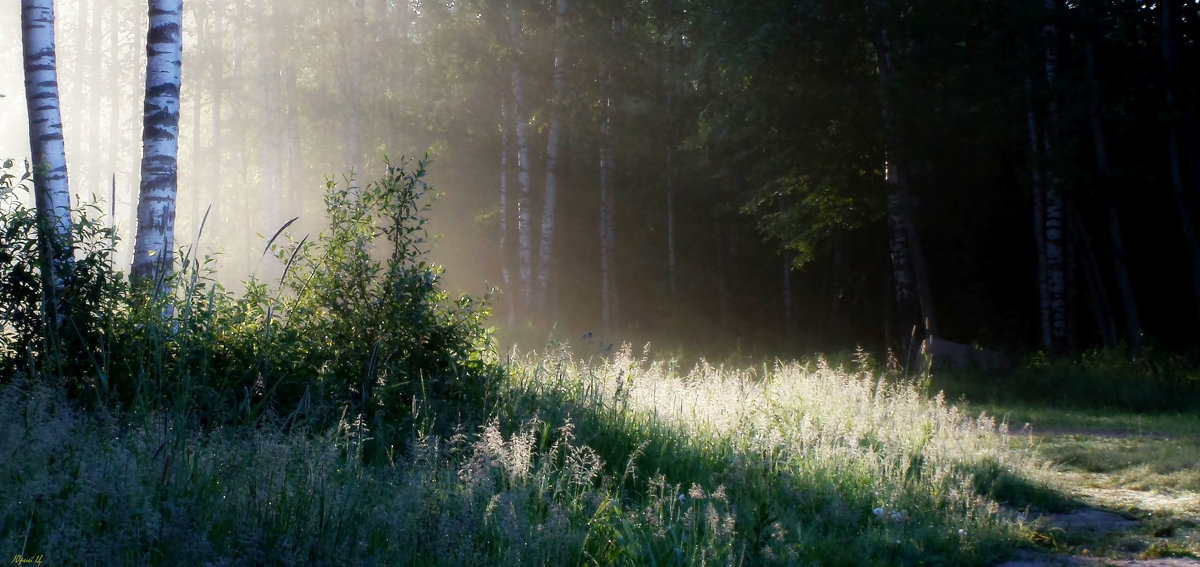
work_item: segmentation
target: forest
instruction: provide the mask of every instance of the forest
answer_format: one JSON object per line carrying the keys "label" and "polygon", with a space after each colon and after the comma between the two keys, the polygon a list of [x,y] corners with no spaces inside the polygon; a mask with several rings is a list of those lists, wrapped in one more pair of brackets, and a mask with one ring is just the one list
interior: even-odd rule
{"label": "forest", "polygon": [[1200,117],[1200,1],[1048,0],[761,0],[284,0],[0,0],[0,365],[0,554],[17,564],[260,565],[1084,565],[1200,565]]}
{"label": "forest", "polygon": [[[322,180],[371,175],[387,156],[432,157],[431,183],[440,193],[430,225],[441,238],[432,251],[454,288],[476,294],[495,286],[498,320],[524,340],[595,335],[710,351],[796,354],[815,350],[904,348],[910,337],[932,334],[1021,355],[1037,349],[1060,354],[1116,344],[1188,348],[1200,337],[1200,246],[1194,220],[1200,208],[1195,72],[1200,9],[1195,2],[755,2],[690,1],[626,2],[293,2],[262,5],[233,0],[192,0],[184,6],[177,233],[189,244],[211,205],[200,248],[221,255],[223,277],[231,283],[272,270],[256,259],[266,239],[293,216],[297,234],[320,230]],[[137,1],[63,2],[57,6],[59,71],[72,192],[109,199],[124,243],[132,243],[139,171],[145,16]],[[20,83],[9,81],[0,109],[10,133],[22,132]],[[3,36],[5,53],[18,53],[17,19],[9,17]],[[8,135],[6,157],[27,156],[22,135]]]}

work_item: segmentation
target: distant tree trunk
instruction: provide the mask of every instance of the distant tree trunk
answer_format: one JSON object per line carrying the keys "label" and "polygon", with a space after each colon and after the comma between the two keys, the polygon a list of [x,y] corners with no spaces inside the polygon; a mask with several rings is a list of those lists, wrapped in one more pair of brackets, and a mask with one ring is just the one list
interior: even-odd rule
{"label": "distant tree trunk", "polygon": [[[224,70],[229,53],[224,48],[224,40],[226,32],[224,25],[225,0],[212,0],[213,21],[211,46],[213,50],[209,58],[211,69],[211,76],[209,86],[210,121],[209,136],[209,157],[203,180],[197,180],[209,186],[216,187],[224,183],[223,162],[222,120],[223,100],[226,89],[224,82]],[[213,203],[214,218],[223,222],[227,220],[226,208],[220,199]],[[199,202],[196,211],[201,209]],[[232,202],[229,207],[234,208]]]}
{"label": "distant tree trunk", "polygon": [[1168,120],[1168,158],[1172,191],[1180,217],[1181,226],[1187,248],[1192,277],[1193,300],[1198,322],[1200,320],[1200,244],[1185,190],[1181,162],[1180,137],[1180,123],[1183,118],[1174,89],[1174,74],[1177,63],[1175,52],[1172,48],[1175,35],[1172,23],[1171,0],[1160,1],[1162,57],[1164,65],[1164,90]]}
{"label": "distant tree trunk", "polygon": [[1085,272],[1085,282],[1088,287],[1088,294],[1091,301],[1093,314],[1096,322],[1097,330],[1103,344],[1107,347],[1113,347],[1117,342],[1117,333],[1115,319],[1110,299],[1096,253],[1093,246],[1091,237],[1078,212],[1072,211],[1070,218],[1072,230],[1076,238],[1083,248],[1083,265]]}
{"label": "distant tree trunk", "polygon": [[[232,93],[228,97],[231,101],[250,100],[245,88],[247,74],[244,69],[245,49],[245,11],[244,0],[227,0],[231,7],[228,20],[233,33],[232,49],[227,57],[231,58],[230,81],[223,87]],[[224,147],[236,148],[240,151],[230,152],[233,177],[239,179],[246,179],[248,160],[241,148],[247,147],[245,140],[246,128],[232,128],[229,133],[232,140],[219,144],[214,143],[218,152],[223,151]],[[243,203],[239,209],[246,215],[250,208]],[[221,30],[223,42],[223,27],[217,26],[217,30]],[[246,229],[245,225],[239,224],[239,228]],[[236,119],[238,113],[230,112]],[[224,139],[224,131],[221,138]]]}
{"label": "distant tree trunk", "polygon": [[[362,69],[366,56],[362,47],[362,38],[352,24],[348,30],[344,30],[341,38],[343,55],[347,58],[342,62],[346,69],[346,76],[342,79],[343,99],[349,112],[347,123],[347,133],[349,152],[348,167],[353,170],[362,166],[365,156],[362,152],[362,103],[366,98],[366,90],[362,84],[365,73]],[[360,2],[351,2],[355,12],[354,24],[366,23],[366,15]]]}
{"label": "distant tree trunk", "polygon": [[[119,42],[120,32],[120,5],[113,2],[110,6],[110,38],[108,76],[108,104],[110,111],[107,135],[108,163],[112,170],[107,172],[111,175],[115,187],[117,173],[121,171],[120,165],[122,139],[120,125],[120,111],[122,104],[122,81],[121,54]],[[123,249],[121,255],[117,255],[117,263],[122,266],[126,265]],[[116,198],[113,194],[112,209],[115,217]],[[118,225],[118,218],[109,219],[114,225]],[[121,223],[127,227],[131,224],[121,218]],[[132,241],[122,236],[122,241]]]}
{"label": "distant tree trunk", "polygon": [[600,224],[599,228],[600,246],[602,317],[603,326],[610,327],[616,322],[616,295],[614,247],[615,241],[614,200],[612,184],[613,160],[612,125],[612,100],[611,96],[612,82],[611,72],[605,78],[606,92],[603,96],[600,132],[601,137],[599,162],[600,170]]}
{"label": "distant tree trunk", "polygon": [[563,52],[566,41],[564,25],[564,18],[567,7],[567,0],[557,0],[557,11],[556,30],[558,44],[555,49],[553,82],[555,91],[546,154],[546,174],[542,215],[541,239],[539,245],[538,270],[538,284],[536,304],[540,312],[546,306],[550,277],[556,201],[558,186],[560,141],[562,126],[562,116],[565,93],[565,85]]}
{"label": "distant tree trunk", "polygon": [[[677,177],[677,158],[676,154],[679,143],[679,111],[681,89],[677,59],[677,50],[678,40],[672,30],[664,50],[663,72],[665,77],[665,92],[666,100],[667,130],[665,145],[665,178],[667,245],[668,291],[671,296],[675,295],[677,288],[677,274],[675,196]],[[670,22],[669,27],[674,27],[677,16],[674,1],[668,1],[668,11]],[[671,304],[673,310],[675,304],[673,298]]]}
{"label": "distant tree trunk", "polygon": [[[1038,244],[1040,315],[1043,347],[1052,352],[1062,352],[1067,345],[1068,325],[1067,269],[1064,228],[1065,200],[1053,166],[1059,118],[1059,112],[1056,91],[1057,69],[1057,30],[1053,21],[1055,9],[1052,0],[1045,0],[1048,19],[1042,30],[1044,53],[1042,63],[1043,77],[1051,93],[1046,110],[1047,129],[1039,135],[1035,111],[1031,105],[1027,111],[1032,156],[1034,219],[1035,240]],[[1032,99],[1032,88],[1027,81],[1027,88]]]}
{"label": "distant tree trunk", "polygon": [[1039,335],[1042,346],[1048,349],[1052,344],[1050,305],[1050,288],[1047,282],[1047,266],[1045,232],[1045,197],[1042,173],[1043,161],[1036,114],[1033,98],[1032,82],[1027,76],[1025,85],[1027,98],[1026,118],[1029,143],[1029,154],[1033,220],[1037,266],[1036,274],[1039,303]]}
{"label": "distant tree trunk", "polygon": [[[509,136],[509,129],[512,123],[505,93],[501,92],[501,122],[500,126],[501,138],[501,147],[499,177],[499,253],[502,283],[506,292],[511,292],[510,256],[508,246],[509,227],[508,222],[509,215],[508,206],[508,186],[509,158],[511,151]],[[514,324],[516,311],[515,298],[510,296],[506,302],[508,307],[507,320],[510,327]]]}
{"label": "distant tree trunk", "polygon": [[[1092,27],[1085,40],[1085,63],[1089,93],[1088,112],[1098,177],[1102,192],[1106,200],[1109,233],[1117,288],[1124,314],[1129,345],[1136,353],[1142,349],[1142,338],[1140,318],[1127,266],[1121,223],[1116,201],[1107,149],[1107,140],[1104,132],[1099,77],[1094,43],[1099,34],[1097,27],[1094,0],[1089,0],[1084,4],[1092,18]],[[1104,343],[1110,346],[1116,342],[1107,295],[1097,272],[1088,277],[1095,292],[1104,295],[1095,299],[1104,303],[1097,307],[1098,323]],[[1094,258],[1090,244],[1090,240],[1078,215],[1073,215],[1078,233],[1082,236],[1088,259]],[[1099,272],[1098,267],[1088,270]]]}
{"label": "distant tree trunk", "polygon": [[[511,75],[514,110],[519,190],[517,201],[518,262],[520,283],[520,303],[523,309],[531,304],[532,294],[532,231],[531,224],[532,212],[530,208],[532,198],[530,182],[530,169],[527,133],[528,120],[522,71],[520,65],[520,56],[514,56],[511,65]],[[518,19],[519,15],[513,3],[509,1],[509,40],[515,52],[517,48],[520,28]]]}
{"label": "distant tree trunk", "polygon": [[[68,101],[69,107],[78,102],[81,108],[87,108],[92,103],[89,99],[91,87],[96,82],[95,71],[85,57],[91,50],[89,23],[95,7],[89,2],[80,2],[78,6],[73,27],[64,24],[70,21],[70,17],[65,21],[59,18],[57,27],[66,34],[58,33],[58,41],[67,47],[67,52],[75,55],[66,60],[74,63],[73,67],[67,69],[67,76],[78,79],[69,81],[60,93],[61,97]],[[66,150],[78,156],[92,155],[94,150],[88,145],[92,125],[88,117],[81,120],[73,120],[71,129],[73,134],[71,147]],[[73,168],[75,175],[75,187],[77,191],[91,178],[89,160],[77,159]],[[60,7],[57,11],[60,16],[65,13]],[[72,40],[69,44],[62,41],[68,38]],[[86,116],[87,112],[80,112],[81,116]]]}
{"label": "distant tree trunk", "polygon": [[[282,189],[290,205],[296,202],[293,193],[300,177],[299,169],[300,163],[299,121],[300,117],[296,92],[296,60],[291,57],[283,57],[282,86],[280,96],[280,116],[283,121],[283,127],[278,130],[282,155],[281,176]],[[284,3],[276,3],[273,7],[277,14],[276,24],[283,35],[280,41],[290,49],[296,42],[293,5]]]}
{"label": "distant tree trunk", "polygon": [[926,336],[935,336],[939,334],[927,268],[914,219],[908,180],[903,170],[904,164],[899,154],[903,146],[895,121],[891,98],[894,76],[891,41],[888,28],[883,22],[890,17],[886,3],[881,1],[876,6],[880,20],[875,41],[879,79],[882,99],[881,116],[888,153],[886,167],[886,181],[889,189],[888,206],[890,225],[890,243],[896,300],[902,314],[912,310],[905,305],[911,305],[914,294],[920,311],[920,321],[915,322]]}
{"label": "distant tree trunk", "polygon": [[144,114],[142,167],[138,212],[138,223],[131,276],[158,282],[173,269],[174,228],[177,185],[177,159],[182,47],[182,0],[151,0],[149,8],[149,25],[147,37],[147,69]]}
{"label": "distant tree trunk", "polygon": [[270,39],[272,32],[272,24],[280,4],[275,4],[271,14],[267,14],[268,6],[259,7],[258,15],[264,21],[257,32],[258,42],[257,56],[258,76],[259,159],[262,184],[257,194],[261,201],[260,211],[262,226],[265,230],[274,231],[284,219],[284,214],[278,209],[283,205],[280,193],[280,146],[277,134],[281,117],[278,111],[279,88],[279,68],[268,61],[267,55],[278,51],[271,48]]}
{"label": "distant tree trunk", "polygon": [[70,198],[58,88],[54,31],[53,0],[22,0],[21,12],[24,82],[29,122],[29,138],[33,164],[35,203],[38,220],[38,242],[41,252],[43,287],[50,322],[61,323],[65,307],[63,303],[73,269],[73,246],[71,234]]}
{"label": "distant tree trunk", "polygon": [[93,189],[96,194],[104,194],[106,176],[99,170],[102,151],[101,145],[102,121],[101,103],[103,96],[104,83],[107,79],[102,76],[104,57],[102,46],[103,32],[102,22],[103,14],[103,4],[97,4],[93,9],[90,35],[91,43],[91,60],[88,65],[93,75],[89,87],[89,117],[89,155],[93,158],[89,167],[92,171]]}
{"label": "distant tree trunk", "polygon": [[[192,141],[190,182],[199,186],[214,186],[204,177],[207,173],[203,143],[201,122],[204,85],[202,84],[204,73],[200,72],[199,62],[210,59],[192,56],[189,52],[188,62],[191,75],[202,79],[193,79],[193,86],[190,98],[192,105],[192,128],[190,135]],[[204,46],[211,40],[208,24],[208,9],[192,8],[197,32],[197,45]],[[190,199],[190,212],[193,216],[202,209],[200,191],[192,191]],[[210,65],[214,64],[209,60]]]}

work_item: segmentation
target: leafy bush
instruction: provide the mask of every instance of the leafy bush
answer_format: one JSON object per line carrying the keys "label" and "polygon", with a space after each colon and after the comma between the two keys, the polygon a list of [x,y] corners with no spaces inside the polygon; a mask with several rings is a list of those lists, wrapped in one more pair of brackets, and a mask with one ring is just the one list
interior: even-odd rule
{"label": "leafy bush", "polygon": [[945,390],[949,396],[956,398],[962,396],[974,402],[1023,402],[1054,407],[1094,408],[1098,407],[1137,411],[1169,411],[1193,408],[1200,405],[1200,365],[1183,355],[1148,348],[1136,356],[1124,347],[1092,349],[1071,357],[1052,357],[1043,352],[1035,352],[1027,356],[1021,365],[1013,371],[989,372],[976,370],[934,371],[933,388]]}
{"label": "leafy bush", "polygon": [[[0,381],[21,371],[59,380],[78,395],[91,379],[105,379],[106,339],[119,306],[128,293],[120,273],[113,270],[112,259],[117,240],[112,228],[102,224],[103,215],[96,202],[73,208],[72,238],[74,249],[74,270],[66,280],[61,321],[49,322],[44,308],[47,297],[43,282],[37,235],[38,221],[36,211],[23,204],[20,193],[30,191],[28,163],[20,177],[12,172],[13,160],[6,160],[0,170],[0,255]],[[76,380],[66,380],[65,376],[75,376]]]}
{"label": "leafy bush", "polygon": [[272,246],[285,267],[279,299],[267,302],[263,288],[253,288],[267,303],[265,314],[274,347],[295,358],[280,362],[337,407],[348,407],[360,430],[394,424],[410,416],[419,399],[428,397],[448,401],[478,400],[484,395],[494,356],[490,329],[484,325],[490,312],[486,302],[464,295],[451,302],[447,293],[438,287],[443,268],[426,261],[428,203],[424,161],[408,171],[409,160],[398,167],[388,164],[385,177],[362,188],[351,180],[343,187],[329,180],[325,200],[330,225],[314,242],[306,238],[287,246]]}
{"label": "leafy bush", "polygon": [[327,184],[328,229],[315,238],[269,247],[285,264],[284,276],[274,285],[252,279],[238,296],[212,279],[211,258],[199,259],[181,250],[179,269],[160,286],[128,286],[112,265],[114,231],[91,219],[95,204],[77,210],[74,228],[76,263],[69,290],[70,313],[64,325],[47,326],[37,261],[36,214],[15,197],[29,176],[3,175],[3,207],[0,211],[0,299],[4,345],[0,357],[5,380],[20,371],[55,379],[98,400],[143,413],[161,409],[200,424],[251,422],[274,416],[307,417],[330,425],[345,416],[360,442],[372,437],[381,442],[401,426],[414,424],[414,410],[446,402],[455,416],[485,397],[488,377],[496,373],[486,302],[465,295],[452,301],[438,286],[443,268],[426,261],[428,203],[424,161],[407,171],[408,160],[400,166],[388,165],[386,176],[366,186]]}

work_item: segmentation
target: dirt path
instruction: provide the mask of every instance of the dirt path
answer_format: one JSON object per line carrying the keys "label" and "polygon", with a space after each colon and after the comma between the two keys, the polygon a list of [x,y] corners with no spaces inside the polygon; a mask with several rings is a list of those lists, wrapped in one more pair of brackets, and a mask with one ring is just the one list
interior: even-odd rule
{"label": "dirt path", "polygon": [[[1084,506],[1069,512],[1042,515],[1030,519],[1030,525],[1036,532],[1035,540],[1045,548],[1034,550],[1022,550],[1016,558],[994,567],[1106,566],[1153,567],[1200,567],[1200,560],[1194,557],[1200,541],[1200,492],[1153,481],[1134,481],[1135,489],[1125,484],[1132,476],[1090,471],[1067,465],[1050,464],[1037,475],[1041,479]],[[1102,451],[1117,443],[1129,444],[1129,439],[1145,440],[1151,444],[1171,443],[1176,436],[1140,432],[1076,429],[1040,429],[1034,426],[1031,433],[1045,443]],[[1130,465],[1152,469],[1154,459]],[[1146,452],[1161,458],[1160,453]],[[1030,430],[1019,433],[1029,435]]]}

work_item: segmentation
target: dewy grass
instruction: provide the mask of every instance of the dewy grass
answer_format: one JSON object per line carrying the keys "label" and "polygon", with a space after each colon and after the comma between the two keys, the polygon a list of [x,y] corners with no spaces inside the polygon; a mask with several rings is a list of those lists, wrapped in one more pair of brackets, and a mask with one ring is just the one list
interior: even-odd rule
{"label": "dewy grass", "polygon": [[[585,439],[617,469],[629,458],[623,478],[640,474],[644,480],[662,472],[670,482],[721,491],[728,496],[739,531],[736,556],[779,561],[816,561],[851,564],[919,561],[977,562],[1012,533],[997,509],[974,491],[971,472],[980,464],[1008,461],[1007,445],[991,418],[967,416],[938,397],[928,401],[913,384],[896,384],[818,364],[812,367],[786,364],[730,372],[702,363],[687,374],[676,374],[668,365],[636,359],[628,346],[601,364],[582,364],[564,350],[513,360],[514,381],[520,395],[502,406],[550,408],[588,425],[591,436]],[[629,486],[635,495],[653,492]]]}
{"label": "dewy grass", "polygon": [[972,463],[1005,463],[1005,443],[991,419],[968,417],[939,399],[924,399],[913,387],[822,366],[779,365],[748,370],[726,370],[702,364],[682,375],[666,364],[635,359],[627,347],[609,360],[586,365],[563,350],[515,358],[494,419],[446,438],[417,434],[386,463],[364,464],[352,457],[353,426],[279,434],[270,426],[230,426],[202,432],[157,413],[140,419],[76,412],[51,390],[16,382],[0,390],[5,412],[0,428],[0,475],[8,496],[0,510],[0,548],[58,563],[235,564],[673,564],[986,564],[1017,540],[1019,527],[972,487]]}

